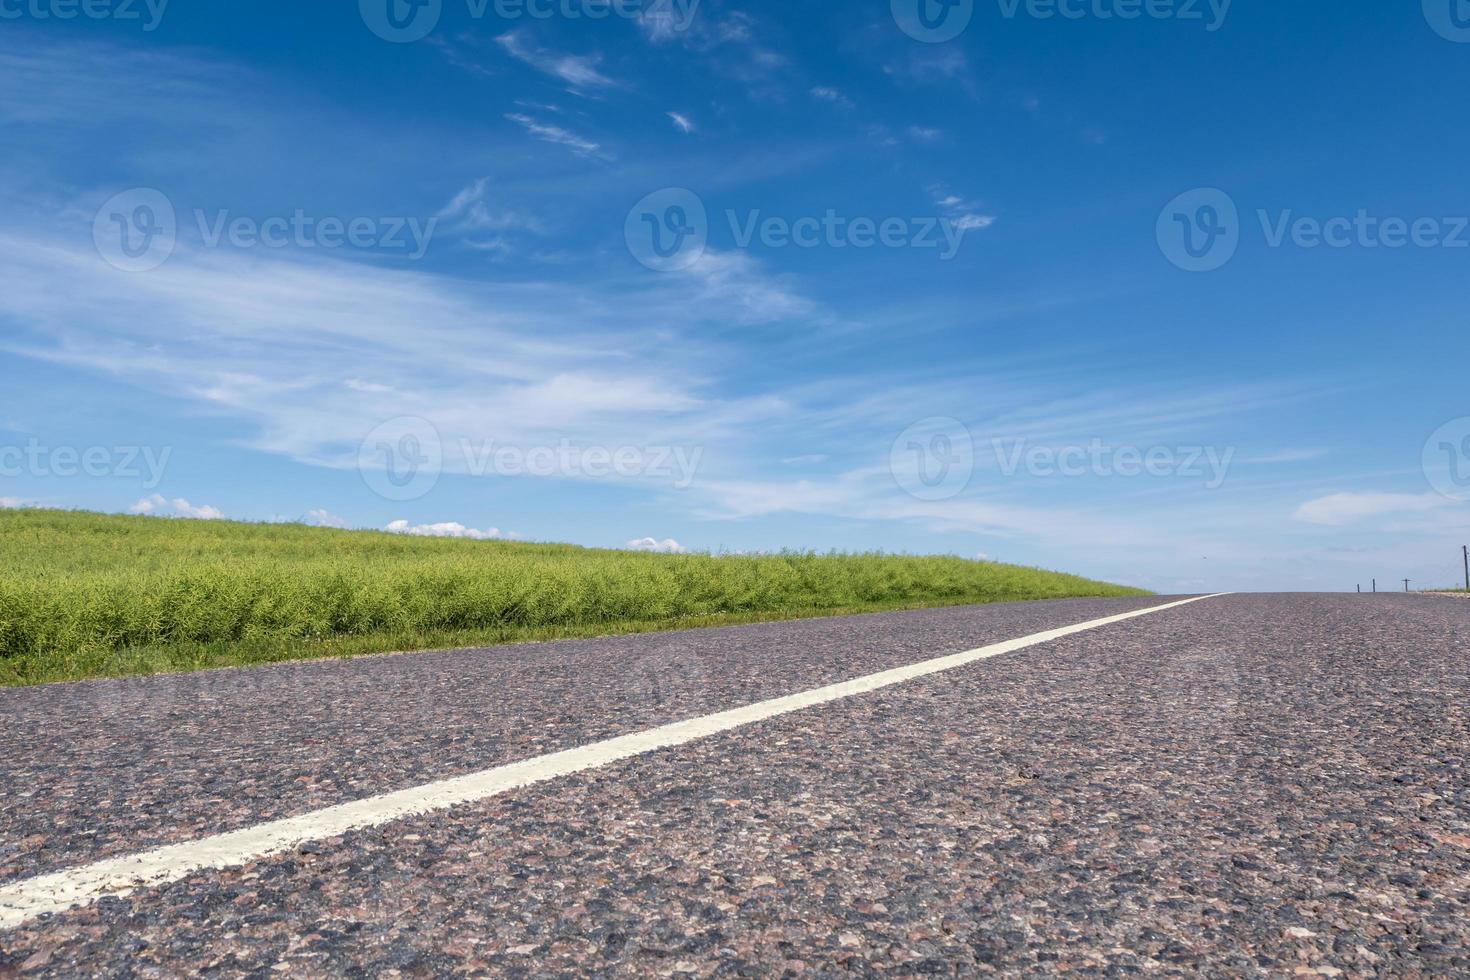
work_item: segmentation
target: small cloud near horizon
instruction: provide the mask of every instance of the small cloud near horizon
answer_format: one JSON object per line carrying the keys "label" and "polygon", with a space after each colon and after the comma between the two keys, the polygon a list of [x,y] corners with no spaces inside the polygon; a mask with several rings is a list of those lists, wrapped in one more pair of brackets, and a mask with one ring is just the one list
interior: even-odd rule
{"label": "small cloud near horizon", "polygon": [[168,499],[159,494],[153,494],[137,501],[129,510],[131,515],[203,520],[222,520],[226,517],[218,508],[208,505],[194,505],[184,498]]}
{"label": "small cloud near horizon", "polygon": [[624,547],[628,550],[651,553],[672,554],[681,554],[686,553],[686,549],[678,542],[671,538],[660,540],[650,537],[627,541]]}

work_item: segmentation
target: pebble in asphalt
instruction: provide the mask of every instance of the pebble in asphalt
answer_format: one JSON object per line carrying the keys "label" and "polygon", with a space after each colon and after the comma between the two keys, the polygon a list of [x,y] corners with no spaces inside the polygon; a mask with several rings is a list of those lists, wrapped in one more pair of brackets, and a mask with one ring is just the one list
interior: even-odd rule
{"label": "pebble in asphalt", "polygon": [[[1470,971],[1470,730],[1470,604],[1420,597],[1230,596],[1173,610],[475,804],[305,846],[301,852],[102,902],[0,935],[0,970],[42,975],[139,972],[435,975],[441,973],[707,975],[1154,971],[1243,975],[1465,974]],[[1043,604],[881,617],[764,629],[757,656],[712,666],[698,686],[719,689],[713,699],[755,700],[753,675],[806,685],[893,665],[869,658],[886,631],[947,637],[936,649],[901,648],[900,663],[1005,637],[948,638],[947,629],[995,630],[1015,636],[1049,627]],[[114,756],[94,746],[84,751],[71,796],[84,799]],[[819,640],[826,629],[877,639],[847,667]],[[665,650],[752,641],[730,630],[686,635]],[[73,864],[107,848],[108,835],[70,850],[60,828],[52,842]],[[675,718],[715,708],[688,692],[662,699]],[[659,716],[646,693],[626,698],[638,727]],[[1122,610],[1123,606],[1069,607],[1061,623]],[[591,689],[617,663],[592,659]],[[601,722],[578,729],[577,742],[605,736]],[[390,658],[331,667],[410,663],[433,658]],[[68,695],[56,688],[38,698],[54,711]],[[120,833],[147,825],[103,816]],[[23,779],[7,775],[5,793],[18,795]],[[58,788],[69,782],[32,758]],[[488,724],[494,704],[471,700]]]}

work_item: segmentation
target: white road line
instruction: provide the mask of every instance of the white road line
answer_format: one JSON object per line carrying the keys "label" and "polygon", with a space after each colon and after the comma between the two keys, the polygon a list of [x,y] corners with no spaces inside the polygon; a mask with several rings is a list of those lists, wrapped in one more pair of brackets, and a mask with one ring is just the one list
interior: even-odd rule
{"label": "white road line", "polygon": [[0,929],[12,929],[38,916],[79,907],[106,896],[123,896],[139,889],[175,882],[201,870],[234,867],[297,849],[301,844],[489,798],[520,788],[721,733],[782,715],[873,691],[1098,628],[1219,596],[1203,596],[1054,629],[810,690],[433,783],[363,799],[235,831],[109,859],[0,886]]}

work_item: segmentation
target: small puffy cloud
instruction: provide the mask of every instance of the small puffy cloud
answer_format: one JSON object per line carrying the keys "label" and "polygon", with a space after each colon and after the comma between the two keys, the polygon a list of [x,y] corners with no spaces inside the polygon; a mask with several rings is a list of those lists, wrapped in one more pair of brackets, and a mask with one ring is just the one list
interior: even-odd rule
{"label": "small puffy cloud", "polygon": [[207,505],[194,506],[185,498],[168,499],[159,494],[154,494],[139,500],[129,509],[129,513],[136,515],[204,520],[223,520],[225,515],[215,507]]}
{"label": "small puffy cloud", "polygon": [[1383,515],[1422,512],[1434,510],[1451,505],[1455,502],[1436,493],[1408,494],[1365,492],[1343,492],[1329,495],[1309,501],[1298,507],[1293,516],[1297,521],[1326,526],[1340,526]]}
{"label": "small puffy cloud", "polygon": [[19,498],[9,497],[0,497],[0,509],[19,509],[27,506],[26,502]]}
{"label": "small puffy cloud", "polygon": [[916,125],[909,128],[909,134],[916,140],[929,143],[936,142],[942,138],[943,132],[937,128],[918,126]]}
{"label": "small puffy cloud", "polygon": [[694,132],[695,126],[689,118],[677,112],[668,112],[667,114],[674,124],[682,133],[687,134]]}
{"label": "small puffy cloud", "polygon": [[305,523],[313,526],[337,529],[345,529],[349,526],[346,520],[324,509],[315,509],[308,512],[305,517]]}
{"label": "small puffy cloud", "polygon": [[625,548],[629,550],[652,553],[673,554],[681,554],[687,550],[674,539],[667,539],[659,540],[651,537],[626,541]]}
{"label": "small puffy cloud", "polygon": [[424,525],[411,525],[405,520],[395,520],[385,527],[385,532],[412,536],[480,540],[491,540],[517,537],[513,534],[503,534],[497,527],[484,530],[472,528],[458,522],[448,522]]}

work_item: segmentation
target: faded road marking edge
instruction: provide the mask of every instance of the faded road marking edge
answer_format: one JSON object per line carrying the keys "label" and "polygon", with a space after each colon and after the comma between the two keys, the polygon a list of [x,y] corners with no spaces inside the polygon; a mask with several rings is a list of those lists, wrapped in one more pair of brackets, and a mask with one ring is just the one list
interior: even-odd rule
{"label": "faded road marking edge", "polygon": [[203,870],[231,868],[294,850],[302,844],[490,798],[506,792],[729,731],[772,718],[924,677],[1101,627],[1230,594],[1197,597],[1045,631],[805,691],[436,782],[362,799],[234,831],[112,858],[0,886],[0,929],[13,929],[41,915],[78,908],[107,896],[125,896],[137,890],[167,884]]}

